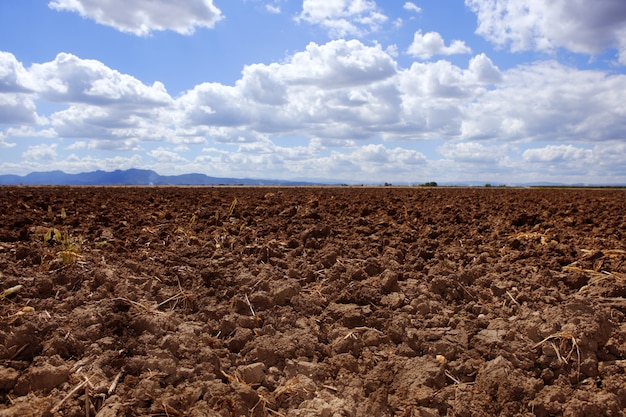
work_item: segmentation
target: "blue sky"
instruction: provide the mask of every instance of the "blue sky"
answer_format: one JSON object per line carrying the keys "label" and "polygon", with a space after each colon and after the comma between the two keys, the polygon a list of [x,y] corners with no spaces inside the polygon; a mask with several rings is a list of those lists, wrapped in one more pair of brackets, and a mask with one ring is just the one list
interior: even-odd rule
{"label": "blue sky", "polygon": [[543,182],[626,184],[626,2],[619,0],[580,1],[468,0],[463,1],[285,0],[109,0],[1,0],[0,5],[0,175],[59,169],[70,173],[145,167],[166,175],[195,172],[216,176],[288,179],[330,179],[356,183],[480,181],[500,183]]}

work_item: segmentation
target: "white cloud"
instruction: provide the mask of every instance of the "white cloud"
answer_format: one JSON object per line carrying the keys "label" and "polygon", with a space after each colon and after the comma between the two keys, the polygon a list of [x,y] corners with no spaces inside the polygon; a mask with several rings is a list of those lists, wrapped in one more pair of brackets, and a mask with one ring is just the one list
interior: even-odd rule
{"label": "white cloud", "polygon": [[281,12],[281,7],[277,5],[267,4],[266,3],[265,8],[269,13],[274,14],[280,14]]}
{"label": "white cloud", "polygon": [[[603,160],[601,148],[608,149],[604,146],[600,147],[596,146],[589,149],[569,144],[561,144],[559,145],[550,145],[540,148],[531,148],[524,151],[522,155],[523,169],[529,172],[541,173],[543,177],[564,177],[569,178],[571,182],[585,183],[587,184],[597,182],[595,178],[604,177],[604,183],[615,183],[616,177],[607,177],[607,170],[613,175],[620,175],[624,178],[626,170],[620,167],[623,163],[607,160]],[[611,146],[613,151],[619,150],[619,146]]]}
{"label": "white cloud", "polygon": [[16,143],[8,142],[7,143],[5,135],[1,130],[0,133],[0,148],[11,148],[16,146]]}
{"label": "white cloud", "polygon": [[32,79],[28,72],[12,53],[0,51],[0,124],[35,124],[44,121],[37,115],[32,93]]}
{"label": "white cloud", "polygon": [[399,56],[399,50],[397,45],[393,44],[389,45],[385,48],[385,53],[391,57],[396,58]]}
{"label": "white cloud", "polygon": [[387,181],[411,181],[417,178],[427,167],[426,157],[420,152],[399,147],[389,148],[380,144],[369,144],[355,149],[350,152],[333,151],[330,155],[318,158],[310,164],[318,170],[320,176],[342,179],[347,178],[354,181],[362,181],[366,183],[373,183]]}
{"label": "white cloud", "polygon": [[30,78],[22,63],[18,61],[12,53],[0,51],[0,94],[13,93],[27,93],[32,92],[30,85]]}
{"label": "white cloud", "polygon": [[429,59],[433,56],[438,55],[471,54],[471,49],[463,41],[457,40],[453,40],[449,46],[446,46],[443,39],[439,33],[435,32],[429,32],[423,35],[420,29],[414,35],[413,43],[408,47],[407,52],[408,54],[425,60]]}
{"label": "white cloud", "polygon": [[[145,168],[153,164],[178,172],[210,172],[216,175],[288,178],[299,176],[378,181],[458,179],[468,172],[480,180],[495,181],[487,176],[501,168],[513,173],[508,181],[535,174],[527,167],[540,167],[556,178],[560,166],[569,174],[597,172],[593,178],[605,178],[608,173],[623,172],[626,112],[621,92],[626,91],[626,75],[580,70],[549,61],[539,62],[502,71],[483,53],[470,58],[466,66],[458,66],[446,60],[413,63],[409,68],[399,68],[394,58],[379,45],[368,46],[359,41],[336,40],[320,45],[313,43],[279,63],[248,65],[234,84],[202,83],[173,100],[159,82],[149,86],[130,76],[116,72],[97,61],[83,60],[70,54],[60,54],[54,60],[17,71],[30,93],[0,93],[0,101],[17,98],[31,100],[28,114],[35,115],[35,105],[53,107],[48,117],[35,120],[40,124],[6,123],[0,137],[0,147],[17,143],[19,153],[28,145],[18,138],[49,137],[45,147],[26,149],[22,165],[0,164],[0,170],[106,168],[113,162],[104,159],[62,158],[66,151],[122,151],[133,154]],[[411,148],[421,140],[437,141],[442,160],[428,160],[425,155]],[[178,150],[193,152],[195,143],[210,149],[200,159],[186,160]],[[523,153],[516,149],[532,143],[552,143],[553,148],[541,148],[539,144]],[[291,137],[304,143],[300,146],[288,146]],[[17,60],[4,68],[21,68]],[[49,147],[52,142],[65,148]]]}
{"label": "white cloud", "polygon": [[68,150],[80,150],[87,149],[88,147],[88,143],[85,141],[76,141],[65,148]]}
{"label": "white cloud", "polygon": [[481,143],[475,142],[457,142],[459,143],[448,142],[439,148],[439,152],[446,158],[457,162],[461,162],[485,164],[497,164],[497,162],[506,158],[508,151],[507,147],[499,146],[487,146]]}
{"label": "white cloud", "polygon": [[[123,106],[111,108],[86,105],[74,105],[64,110],[53,113],[50,117],[52,126],[60,137],[71,138],[86,138],[110,144],[101,146],[113,150],[119,148],[111,143],[119,140],[121,149],[136,148],[136,144],[140,141],[166,141],[173,135],[173,131],[164,124],[159,121],[158,113],[145,112],[131,112],[125,113]],[[129,146],[132,141],[133,145]]]}
{"label": "white cloud", "polygon": [[140,140],[136,138],[132,138],[126,139],[114,138],[116,139],[103,139],[91,140],[88,146],[89,149],[97,150],[112,151],[121,151],[125,152],[130,151],[144,151],[140,144]]}
{"label": "white cloud", "polygon": [[[101,146],[111,149],[134,149],[138,140],[167,140],[175,136],[168,126],[171,122],[170,111],[173,102],[162,83],[156,82],[150,86],[145,85],[135,78],[111,69],[98,61],[81,59],[71,54],[61,53],[52,61],[40,64],[33,64],[28,71],[34,96],[38,99],[69,106],[50,115],[50,124],[56,131],[60,137],[81,138],[106,141]],[[34,115],[35,106],[32,97],[21,98],[30,106],[22,105],[27,111],[24,115]],[[119,139],[120,143],[116,146],[111,143]],[[14,105],[13,109],[21,107]],[[16,114],[8,112],[4,114]]]}
{"label": "white cloud", "polygon": [[502,79],[502,75],[500,71],[484,53],[482,53],[470,59],[469,67],[469,71],[475,75],[477,81],[482,83],[493,84],[499,83]]}
{"label": "white cloud", "polygon": [[365,165],[373,163],[378,164],[383,164],[390,163],[393,165],[402,164],[415,165],[424,164],[426,161],[426,157],[420,152],[397,147],[392,149],[389,149],[381,144],[369,144],[358,148],[348,155],[355,162],[359,162],[359,165]]}
{"label": "white cloud", "polygon": [[411,2],[405,2],[405,4],[403,6],[404,9],[408,11],[413,11],[411,12],[419,13],[421,12],[421,8],[416,5],[415,3]]}
{"label": "white cloud", "polygon": [[0,93],[0,124],[4,124],[8,125],[15,124],[35,124],[40,120],[36,112],[36,107],[34,102],[31,97],[23,94],[5,93]]}
{"label": "white cloud", "polygon": [[319,137],[337,139],[373,136],[379,132],[378,124],[397,120],[399,102],[393,81],[397,71],[395,61],[378,46],[368,47],[355,40],[350,41],[338,40],[323,45],[309,44],[305,51],[296,53],[283,64],[253,65],[245,68],[241,79],[231,86],[213,83],[200,84],[177,100],[181,123],[184,127],[199,126],[210,127],[212,136],[240,143],[242,137],[255,141],[259,139],[242,134],[240,129],[278,135],[303,134],[309,137]]}
{"label": "white cloud", "polygon": [[161,163],[184,163],[188,161],[177,153],[173,151],[168,150],[162,147],[156,149],[148,152],[148,155],[152,157]]}
{"label": "white cloud", "polygon": [[54,129],[49,128],[41,129],[28,125],[20,125],[22,126],[8,128],[6,132],[8,136],[14,137],[29,138],[56,138],[57,135]]}
{"label": "white cloud", "polygon": [[613,175],[615,179],[621,176],[622,180],[626,177],[626,164],[624,164],[624,155],[626,155],[626,141],[622,140],[618,141],[609,141],[596,144],[593,149],[594,158],[593,167],[597,170],[600,175]]}
{"label": "white cloud", "polygon": [[319,25],[328,31],[329,35],[333,38],[340,38],[348,36],[362,36],[371,32],[377,31],[383,23],[387,20],[388,17],[378,11],[375,1],[367,0],[336,0],[332,1],[324,0],[303,0],[302,12],[298,17],[298,21],[304,21],[311,24]]}
{"label": "white cloud", "polygon": [[48,2],[49,7],[59,11],[75,12],[100,24],[112,27],[119,31],[133,34],[139,36],[148,36],[151,32],[169,30],[185,35],[191,34],[199,27],[213,28],[216,23],[223,18],[220,10],[213,4],[213,0],[180,1],[158,0],[110,0],[106,1],[92,0],[56,0]]}
{"label": "white cloud", "polygon": [[395,137],[410,140],[446,138],[454,138],[460,136],[464,113],[464,109],[468,102],[479,100],[486,90],[482,83],[477,82],[475,74],[471,71],[462,69],[445,60],[435,62],[413,63],[410,68],[401,72],[397,80],[401,101],[400,123],[397,130],[389,128],[386,134],[390,140]]}
{"label": "white cloud", "polygon": [[41,144],[28,147],[28,149],[22,153],[22,157],[27,161],[35,161],[39,162],[52,161],[56,160],[57,156],[57,150],[58,144]]}
{"label": "white cloud", "polygon": [[322,45],[311,43],[306,47],[305,51],[294,54],[288,62],[280,67],[280,74],[288,83],[314,85],[318,88],[336,88],[370,84],[390,77],[396,73],[396,63],[387,53],[383,51],[380,45],[367,46],[356,40],[336,40]]}
{"label": "white cloud", "polygon": [[531,148],[523,152],[523,161],[530,162],[550,163],[559,162],[570,162],[580,160],[590,160],[593,155],[593,150],[581,148],[571,145],[549,145],[542,148]]}
{"label": "white cloud", "polygon": [[621,104],[619,92],[625,90],[626,76],[617,75],[607,76],[604,72],[582,71],[549,62],[540,63],[501,72],[484,53],[471,58],[466,69],[445,61],[414,63],[408,69],[398,70],[393,59],[378,46],[368,47],[357,41],[333,41],[323,45],[311,44],[282,63],[252,65],[244,69],[242,78],[232,87],[214,83],[198,85],[177,100],[178,126],[223,143],[258,142],[260,136],[298,136],[321,140],[326,144],[381,137],[386,140],[461,139],[476,141],[608,140],[622,138],[626,127],[626,108]]}
{"label": "white cloud", "polygon": [[164,106],[171,103],[171,99],[162,83],[156,82],[151,86],[147,86],[135,78],[111,69],[100,62],[95,60],[82,59],[67,53],[59,53],[53,61],[40,64],[33,64],[29,70],[30,75],[34,80],[35,89],[40,96],[51,101],[83,103],[97,105],[109,105],[115,103],[123,103],[128,105],[145,107]]}
{"label": "white cloud", "polygon": [[621,63],[626,65],[626,2],[619,0],[598,0],[591,3],[580,0],[569,1],[565,0],[548,1],[516,0],[465,0],[465,4],[478,15],[478,24],[477,33],[496,45],[503,47],[508,46],[513,51],[533,50],[547,51],[561,47],[574,52],[594,55],[602,53],[606,48],[618,48]]}
{"label": "white cloud", "polygon": [[502,82],[494,89],[482,93],[464,107],[462,134],[464,138],[517,141],[574,141],[579,142],[594,141],[623,140],[626,129],[626,111],[620,91],[626,91],[626,75],[608,75],[601,71],[579,70],[549,61],[515,68],[504,73]]}

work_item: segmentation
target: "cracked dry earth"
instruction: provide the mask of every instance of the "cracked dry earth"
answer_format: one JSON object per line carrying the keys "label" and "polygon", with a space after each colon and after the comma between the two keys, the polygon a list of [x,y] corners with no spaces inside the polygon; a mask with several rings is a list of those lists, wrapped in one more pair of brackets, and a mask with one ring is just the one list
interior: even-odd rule
{"label": "cracked dry earth", "polygon": [[1,187],[0,198],[0,416],[293,416],[625,416],[626,402],[626,219],[625,190],[469,188],[143,188]]}

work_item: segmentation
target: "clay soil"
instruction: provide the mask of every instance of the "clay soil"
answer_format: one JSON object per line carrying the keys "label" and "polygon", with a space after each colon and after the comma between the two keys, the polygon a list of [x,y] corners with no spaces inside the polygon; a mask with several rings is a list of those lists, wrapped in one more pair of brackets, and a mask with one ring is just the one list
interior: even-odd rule
{"label": "clay soil", "polygon": [[626,403],[626,191],[622,190],[394,188],[141,188],[1,187],[0,200],[0,416],[306,416],[625,416]]}

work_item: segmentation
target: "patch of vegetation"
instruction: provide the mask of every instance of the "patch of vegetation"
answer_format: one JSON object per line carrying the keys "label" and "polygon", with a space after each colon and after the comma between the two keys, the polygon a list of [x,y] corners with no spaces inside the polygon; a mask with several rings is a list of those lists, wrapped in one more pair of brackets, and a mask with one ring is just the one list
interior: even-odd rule
{"label": "patch of vegetation", "polygon": [[[52,207],[48,206],[48,215],[53,221],[52,227],[48,228],[43,237],[44,244],[48,245],[54,252],[53,258],[58,259],[63,265],[68,266],[74,265],[80,257],[81,248],[79,239],[71,236],[67,228],[68,227],[58,228],[54,225],[54,215]],[[63,221],[68,217],[65,208],[61,208],[60,217]]]}

